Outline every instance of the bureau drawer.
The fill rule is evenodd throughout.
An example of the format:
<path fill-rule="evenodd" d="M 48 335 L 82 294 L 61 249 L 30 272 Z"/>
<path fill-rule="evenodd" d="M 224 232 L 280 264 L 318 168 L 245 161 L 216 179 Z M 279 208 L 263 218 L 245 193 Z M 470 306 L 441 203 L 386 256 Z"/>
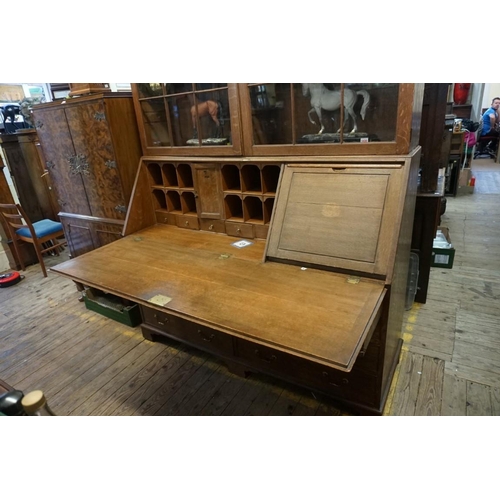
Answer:
<path fill-rule="evenodd" d="M 345 372 L 271 348 L 240 339 L 235 339 L 235 359 L 259 371 L 283 377 L 289 380 L 313 389 L 317 389 L 333 396 L 343 397 L 369 405 L 376 405 L 379 397 L 378 384 L 379 375 L 374 372 L 370 373 L 356 369 L 350 372 Z"/>
<path fill-rule="evenodd" d="M 182 341 L 206 351 L 216 354 L 228 356 L 232 356 L 233 352 L 233 340 L 231 336 L 219 331 L 178 317 L 167 313 L 141 306 L 142 315 L 145 324 L 153 326 L 156 331 L 153 334 L 161 333 L 180 341 Z"/>
<path fill-rule="evenodd" d="M 200 222 L 200 229 L 203 230 L 213 232 L 221 233 L 225 233 L 225 223 L 223 220 L 205 219 L 201 219 Z"/>
<path fill-rule="evenodd" d="M 155 213 L 156 215 L 156 219 L 157 223 L 164 224 L 178 225 L 177 224 L 177 222 L 175 214 L 167 213 L 169 212 L 157 210 Z"/>
<path fill-rule="evenodd" d="M 226 233 L 231 236 L 241 237 L 246 238 L 254 238 L 254 234 L 253 225 L 249 224 L 230 222 L 226 222 Z"/>
<path fill-rule="evenodd" d="M 197 216 L 185 215 L 176 215 L 177 225 L 179 227 L 198 230 L 199 228 L 199 220 Z"/>

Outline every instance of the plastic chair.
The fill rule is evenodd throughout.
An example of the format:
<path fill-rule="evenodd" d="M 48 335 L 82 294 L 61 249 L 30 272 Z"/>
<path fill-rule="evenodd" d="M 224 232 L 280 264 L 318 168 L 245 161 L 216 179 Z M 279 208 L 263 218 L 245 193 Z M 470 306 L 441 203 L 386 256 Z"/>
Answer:
<path fill-rule="evenodd" d="M 0 214 L 7 226 L 14 246 L 14 250 L 23 271 L 25 267 L 18 244 L 19 240 L 33 244 L 44 276 L 47 277 L 47 274 L 43 259 L 43 254 L 48 252 L 55 251 L 58 256 L 60 253 L 60 249 L 66 245 L 66 241 L 58 242 L 57 239 L 64 237 L 63 227 L 61 223 L 46 219 L 31 224 L 31 222 L 22 208 L 19 204 L 0 204 Z"/>

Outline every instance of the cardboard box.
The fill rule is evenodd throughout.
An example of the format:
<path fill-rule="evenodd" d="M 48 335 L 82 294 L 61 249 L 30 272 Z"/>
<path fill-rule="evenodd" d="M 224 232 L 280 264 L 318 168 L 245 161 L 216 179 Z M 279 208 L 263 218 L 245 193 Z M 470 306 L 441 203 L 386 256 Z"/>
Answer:
<path fill-rule="evenodd" d="M 455 254 L 455 248 L 433 248 L 431 256 L 431 267 L 447 268 L 450 269 L 453 267 L 453 263 Z M 445 227 L 438 227 L 438 230 L 441 230 L 447 241 L 451 244 L 451 240 L 449 234 L 449 229 Z"/>
<path fill-rule="evenodd" d="M 470 186 L 470 182 L 472 177 L 472 173 L 470 168 L 465 168 L 460 170 L 458 183 L 456 196 L 460 195 L 473 194 L 474 190 L 474 186 Z"/>
<path fill-rule="evenodd" d="M 458 186 L 457 189 L 457 196 L 462 195 L 469 195 L 474 193 L 474 186 Z"/>
<path fill-rule="evenodd" d="M 458 186 L 469 186 L 469 183 L 472 176 L 471 169 L 469 168 L 465 168 L 461 170 L 460 169 L 459 177 Z"/>

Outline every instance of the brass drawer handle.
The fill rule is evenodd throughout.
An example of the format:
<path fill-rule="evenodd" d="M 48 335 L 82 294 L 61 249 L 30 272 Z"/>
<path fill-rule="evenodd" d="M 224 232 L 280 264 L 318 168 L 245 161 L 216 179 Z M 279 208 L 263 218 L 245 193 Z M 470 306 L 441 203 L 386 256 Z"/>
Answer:
<path fill-rule="evenodd" d="M 213 230 L 214 229 L 214 225 L 212 223 L 209 227 L 209 230 Z"/>
<path fill-rule="evenodd" d="M 210 342 L 215 338 L 215 335 L 213 333 L 207 336 L 206 336 L 202 330 L 197 330 L 198 335 L 199 334 L 203 341 Z"/>
<path fill-rule="evenodd" d="M 275 361 L 276 361 L 277 357 L 274 355 L 266 356 L 262 354 L 261 353 L 257 348 L 255 351 L 254 350 L 256 356 L 262 361 L 267 363 L 271 363 Z"/>
<path fill-rule="evenodd" d="M 185 226 L 189 226 L 189 221 L 185 221 Z"/>
<path fill-rule="evenodd" d="M 329 376 L 328 372 L 324 371 L 322 373 L 323 378 L 327 380 L 330 386 L 331 385 L 336 387 L 340 387 L 341 385 L 341 384 L 333 382 L 329 380 Z M 349 382 L 347 378 L 342 378 L 342 383 L 343 385 L 347 385 Z"/>
<path fill-rule="evenodd" d="M 164 324 L 169 322 L 169 321 L 168 317 L 165 317 L 163 321 L 165 322 L 160 321 L 160 320 L 157 314 L 154 314 L 154 318 L 155 318 L 157 324 L 164 326 Z"/>

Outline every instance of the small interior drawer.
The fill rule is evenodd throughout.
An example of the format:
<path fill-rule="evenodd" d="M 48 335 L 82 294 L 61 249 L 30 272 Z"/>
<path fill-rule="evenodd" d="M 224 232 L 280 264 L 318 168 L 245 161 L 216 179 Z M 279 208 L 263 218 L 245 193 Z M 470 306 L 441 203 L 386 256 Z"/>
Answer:
<path fill-rule="evenodd" d="M 199 220 L 197 216 L 185 215 L 176 215 L 177 225 L 179 227 L 198 230 L 199 228 Z"/>
<path fill-rule="evenodd" d="M 241 237 L 246 238 L 254 238 L 254 230 L 253 225 L 249 224 L 230 222 L 226 222 L 226 233 L 231 236 Z"/>

